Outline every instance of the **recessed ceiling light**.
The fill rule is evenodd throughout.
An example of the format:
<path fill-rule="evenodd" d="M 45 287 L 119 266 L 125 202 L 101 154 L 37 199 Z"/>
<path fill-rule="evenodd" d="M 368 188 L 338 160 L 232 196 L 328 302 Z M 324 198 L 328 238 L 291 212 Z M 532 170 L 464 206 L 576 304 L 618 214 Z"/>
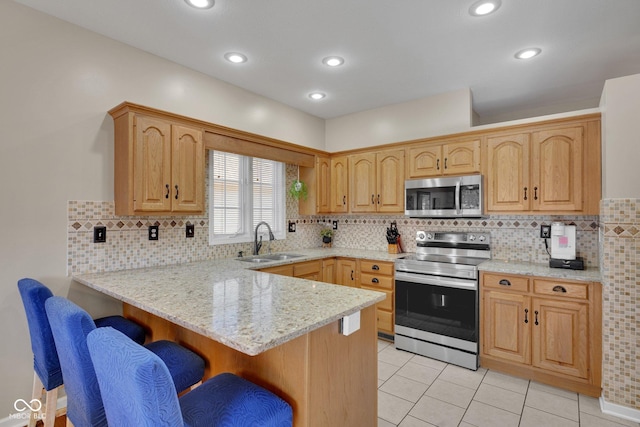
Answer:
<path fill-rule="evenodd" d="M 244 55 L 239 53 L 233 52 L 229 52 L 224 55 L 225 59 L 233 63 L 243 63 L 247 61 L 247 57 Z"/>
<path fill-rule="evenodd" d="M 540 54 L 542 49 L 538 48 L 527 48 L 517 52 L 514 56 L 518 59 L 529 59 L 534 57 Z"/>
<path fill-rule="evenodd" d="M 496 11 L 501 5 L 501 0 L 481 0 L 472 4 L 468 12 L 473 16 L 484 16 Z"/>
<path fill-rule="evenodd" d="M 326 94 L 319 92 L 314 92 L 309 94 L 309 98 L 310 98 L 314 100 L 320 100 L 326 97 Z"/>
<path fill-rule="evenodd" d="M 344 59 L 340 57 L 336 56 L 328 56 L 330 57 L 325 57 L 322 61 L 324 64 L 330 67 L 336 67 L 341 65 L 344 63 Z"/>
<path fill-rule="evenodd" d="M 186 3 L 191 6 L 195 8 L 202 9 L 208 9 L 213 7 L 215 2 L 213 1 L 215 0 L 185 0 Z"/>

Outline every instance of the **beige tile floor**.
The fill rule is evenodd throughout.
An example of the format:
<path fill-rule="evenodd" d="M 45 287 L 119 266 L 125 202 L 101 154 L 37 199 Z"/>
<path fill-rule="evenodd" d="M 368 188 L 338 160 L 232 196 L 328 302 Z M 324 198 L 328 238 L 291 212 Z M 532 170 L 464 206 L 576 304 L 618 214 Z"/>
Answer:
<path fill-rule="evenodd" d="M 403 427 L 454 426 L 475 427 L 614 427 L 625 426 L 640 427 L 640 424 L 604 414 L 600 410 L 598 399 L 480 368 L 477 372 L 395 349 L 392 343 L 378 340 L 378 427 L 398 426 Z"/>

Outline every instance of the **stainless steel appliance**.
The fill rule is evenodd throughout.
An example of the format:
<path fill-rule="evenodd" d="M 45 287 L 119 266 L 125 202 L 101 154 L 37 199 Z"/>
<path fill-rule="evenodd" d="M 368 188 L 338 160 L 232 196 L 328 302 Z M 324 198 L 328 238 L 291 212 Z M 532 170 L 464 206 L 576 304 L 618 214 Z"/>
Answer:
<path fill-rule="evenodd" d="M 432 232 L 418 231 L 416 235 L 417 251 L 395 261 L 395 284 L 396 288 L 395 311 L 395 347 L 477 371 L 479 343 L 478 339 L 479 299 L 478 265 L 491 257 L 489 233 L 459 232 Z"/>
<path fill-rule="evenodd" d="M 483 215 L 483 182 L 482 175 L 468 175 L 470 176 L 449 177 L 409 180 L 405 180 L 405 215 L 412 217 L 479 217 Z"/>

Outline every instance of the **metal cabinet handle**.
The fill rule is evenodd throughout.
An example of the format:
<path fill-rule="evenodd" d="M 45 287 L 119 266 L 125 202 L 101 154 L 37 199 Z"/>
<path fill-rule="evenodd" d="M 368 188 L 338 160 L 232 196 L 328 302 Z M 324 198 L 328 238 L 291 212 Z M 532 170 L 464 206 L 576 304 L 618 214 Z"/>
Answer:
<path fill-rule="evenodd" d="M 378 194 L 377 197 L 377 204 L 380 204 L 380 194 Z"/>
<path fill-rule="evenodd" d="M 440 169 L 439 162 L 440 164 L 440 159 L 437 159 L 437 165 L 436 169 L 438 170 Z"/>
<path fill-rule="evenodd" d="M 528 188 L 526 187 L 524 187 L 524 200 L 527 200 L 528 199 L 527 194 L 527 192 Z"/>
<path fill-rule="evenodd" d="M 557 285 L 558 286 L 554 286 L 552 290 L 553 290 L 553 292 L 565 293 L 568 291 L 563 286 Z"/>
<path fill-rule="evenodd" d="M 178 185 L 175 185 L 176 195 L 175 194 L 175 199 L 178 200 L 179 196 L 179 190 Z"/>
<path fill-rule="evenodd" d="M 343 205 L 346 205 L 346 195 L 343 195 Z"/>
<path fill-rule="evenodd" d="M 499 285 L 506 286 L 511 286 L 511 285 L 510 281 L 506 279 L 503 279 L 499 281 Z"/>
<path fill-rule="evenodd" d="M 538 200 L 537 191 L 538 187 L 534 187 L 534 200 Z"/>
<path fill-rule="evenodd" d="M 376 271 L 380 269 L 379 266 L 374 264 L 372 267 L 372 270 L 376 270 Z"/>
<path fill-rule="evenodd" d="M 372 283 L 377 283 L 375 284 L 379 283 L 379 280 L 377 278 L 373 278 L 372 281 Z"/>
<path fill-rule="evenodd" d="M 166 192 L 167 190 L 165 197 L 167 199 L 169 198 L 170 194 L 170 188 L 169 184 L 166 184 Z"/>
<path fill-rule="evenodd" d="M 354 272 L 355 271 L 351 270 L 351 275 L 350 277 L 353 282 L 354 279 Z"/>
<path fill-rule="evenodd" d="M 530 310 L 526 309 L 524 310 L 525 314 L 524 322 L 525 324 L 528 323 L 528 311 Z"/>
<path fill-rule="evenodd" d="M 371 196 L 371 203 L 374 204 L 375 204 L 375 196 L 373 193 Z"/>
<path fill-rule="evenodd" d="M 444 163 L 444 169 L 447 169 L 447 158 L 445 158 Z"/>
<path fill-rule="evenodd" d="M 534 313 L 535 315 L 535 320 L 534 324 L 537 325 L 539 325 L 538 318 L 539 311 L 538 313 L 537 309 Z"/>

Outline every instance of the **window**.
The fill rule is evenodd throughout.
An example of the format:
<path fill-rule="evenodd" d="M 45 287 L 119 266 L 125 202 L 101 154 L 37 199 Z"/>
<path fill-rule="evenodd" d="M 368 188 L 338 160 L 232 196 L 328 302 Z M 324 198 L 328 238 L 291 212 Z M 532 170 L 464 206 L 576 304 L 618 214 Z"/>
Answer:
<path fill-rule="evenodd" d="M 253 242 L 255 226 L 262 221 L 267 222 L 271 227 L 276 239 L 284 239 L 286 235 L 285 230 L 285 168 L 283 163 L 218 151 L 210 150 L 209 199 L 209 240 L 211 245 L 246 242 Z M 266 227 L 261 227 L 259 233 L 264 236 L 263 240 L 268 240 L 268 232 Z"/>

